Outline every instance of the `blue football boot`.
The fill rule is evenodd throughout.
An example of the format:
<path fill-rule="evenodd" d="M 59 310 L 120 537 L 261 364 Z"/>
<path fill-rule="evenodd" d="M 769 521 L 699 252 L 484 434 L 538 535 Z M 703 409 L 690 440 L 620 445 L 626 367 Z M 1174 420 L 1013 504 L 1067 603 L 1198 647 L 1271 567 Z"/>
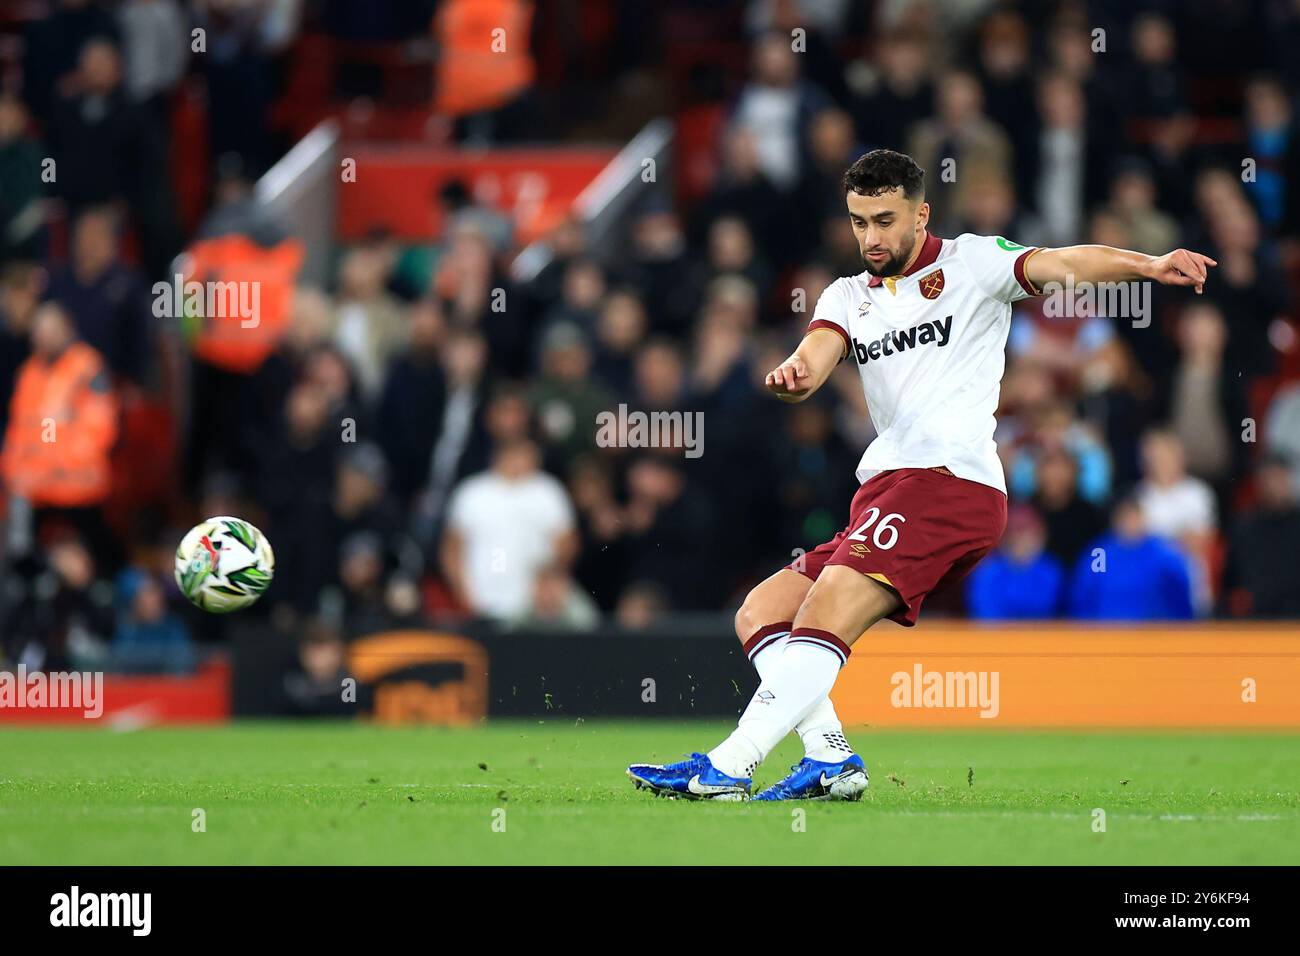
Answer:
<path fill-rule="evenodd" d="M 732 777 L 716 769 L 706 754 L 694 753 L 686 760 L 667 765 L 634 764 L 628 767 L 627 773 L 638 789 L 650 789 L 656 796 L 683 797 L 690 799 L 711 799 L 737 801 L 749 799 L 752 779 Z"/>
<path fill-rule="evenodd" d="M 859 801 L 869 784 L 868 772 L 860 756 L 855 754 L 841 762 L 827 762 L 805 757 L 792 770 L 788 776 L 757 794 L 753 799 L 757 801 L 773 801 L 806 799 L 815 800 L 838 800 Z"/>

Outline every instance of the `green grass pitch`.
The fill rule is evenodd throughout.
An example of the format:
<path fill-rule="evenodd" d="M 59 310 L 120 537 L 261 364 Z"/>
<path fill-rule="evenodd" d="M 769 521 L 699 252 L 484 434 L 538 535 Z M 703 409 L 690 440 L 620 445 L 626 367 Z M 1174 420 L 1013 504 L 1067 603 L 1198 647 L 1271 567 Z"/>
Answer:
<path fill-rule="evenodd" d="M 385 728 L 361 724 L 247 723 L 211 729 L 6 729 L 0 732 L 0 861 L 6 864 L 667 864 L 1297 864 L 1300 856 L 1300 737 L 1283 734 L 1153 734 L 849 731 L 871 771 L 872 787 L 858 804 L 716 804 L 658 799 L 634 790 L 622 768 L 636 760 L 668 761 L 717 742 L 730 728 L 725 722 L 590 722 L 557 720 L 496 722 L 471 729 Z M 790 737 L 759 772 L 759 784 L 770 782 L 800 755 Z M 194 810 L 204 810 L 206 832 L 193 830 Z M 1105 811 L 1105 832 L 1094 832 L 1095 809 Z"/>

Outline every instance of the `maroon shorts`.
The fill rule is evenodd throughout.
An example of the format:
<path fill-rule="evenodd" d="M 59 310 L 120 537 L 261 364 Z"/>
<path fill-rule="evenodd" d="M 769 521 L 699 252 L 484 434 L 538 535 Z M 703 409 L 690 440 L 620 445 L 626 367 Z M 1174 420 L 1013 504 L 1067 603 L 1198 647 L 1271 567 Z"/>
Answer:
<path fill-rule="evenodd" d="M 1007 497 L 993 487 L 930 469 L 904 468 L 879 473 L 860 486 L 851 503 L 849 526 L 787 566 L 815 580 L 826 565 L 846 565 L 891 587 L 906 605 L 889 618 L 907 627 L 915 624 L 922 602 L 931 591 L 960 579 L 999 542 L 1007 521 Z"/>

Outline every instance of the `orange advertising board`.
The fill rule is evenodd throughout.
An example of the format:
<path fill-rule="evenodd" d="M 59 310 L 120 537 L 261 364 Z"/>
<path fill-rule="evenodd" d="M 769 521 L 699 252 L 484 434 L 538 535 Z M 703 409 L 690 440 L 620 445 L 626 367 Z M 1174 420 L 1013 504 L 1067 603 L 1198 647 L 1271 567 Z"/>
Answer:
<path fill-rule="evenodd" d="M 845 725 L 950 728 L 955 727 L 1300 728 L 1300 625 L 1221 625 L 1087 628 L 1078 626 L 1026 625 L 983 626 L 954 624 L 868 632 L 856 643 L 831 696 Z"/>
<path fill-rule="evenodd" d="M 488 656 L 478 642 L 460 635 L 419 631 L 390 631 L 353 641 L 348 650 L 348 669 L 359 681 L 374 687 L 374 718 L 381 723 L 428 723 L 467 724 L 481 719 L 486 715 L 488 686 Z"/>

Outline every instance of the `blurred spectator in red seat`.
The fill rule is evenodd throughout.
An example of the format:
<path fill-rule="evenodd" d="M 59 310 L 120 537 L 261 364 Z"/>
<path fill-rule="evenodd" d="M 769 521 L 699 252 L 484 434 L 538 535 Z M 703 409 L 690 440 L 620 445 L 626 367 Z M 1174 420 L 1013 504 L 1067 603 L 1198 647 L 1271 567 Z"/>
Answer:
<path fill-rule="evenodd" d="M 5 184 L 0 194 L 0 266 L 13 259 L 34 259 L 44 255 L 46 243 L 44 185 L 47 181 L 45 154 L 36 140 L 28 135 L 28 117 L 22 102 L 10 93 L 0 93 L 0 181 Z"/>
<path fill-rule="evenodd" d="M 448 506 L 448 520 L 441 547 L 441 562 L 444 575 L 462 602 L 472 613 L 497 620 L 510 620 L 528 611 L 536 581 L 542 570 L 556 561 L 567 566 L 574 558 L 578 544 L 572 505 L 561 482 L 540 470 L 540 454 L 534 442 L 522 438 L 499 446 L 495 451 L 491 470 L 469 477 L 455 489 Z"/>
<path fill-rule="evenodd" d="M 1255 472 L 1256 502 L 1254 508 L 1240 515 L 1231 531 L 1225 569 L 1224 591 L 1228 613 L 1265 618 L 1300 618 L 1300 589 L 1297 585 L 1297 570 L 1300 566 L 1300 508 L 1286 459 L 1274 453 L 1265 457 Z"/>
<path fill-rule="evenodd" d="M 103 358 L 95 349 L 78 339 L 71 318 L 61 306 L 52 302 L 40 306 L 32 322 L 32 354 L 21 368 L 11 401 L 10 416 L 0 457 L 0 470 L 10 494 L 29 502 L 35 510 L 37 532 L 48 521 L 71 523 L 80 529 L 98 559 L 110 573 L 121 554 L 112 534 L 104 525 L 101 506 L 109 494 L 111 479 L 109 456 L 118 432 L 117 406 Z"/>
<path fill-rule="evenodd" d="M 70 262 L 53 270 L 50 277 L 48 296 L 63 306 L 73 318 L 79 336 L 106 358 L 112 371 L 137 384 L 147 384 L 154 370 L 149 292 L 141 275 L 122 261 L 119 250 L 120 218 L 110 206 L 86 208 L 74 221 Z"/>

